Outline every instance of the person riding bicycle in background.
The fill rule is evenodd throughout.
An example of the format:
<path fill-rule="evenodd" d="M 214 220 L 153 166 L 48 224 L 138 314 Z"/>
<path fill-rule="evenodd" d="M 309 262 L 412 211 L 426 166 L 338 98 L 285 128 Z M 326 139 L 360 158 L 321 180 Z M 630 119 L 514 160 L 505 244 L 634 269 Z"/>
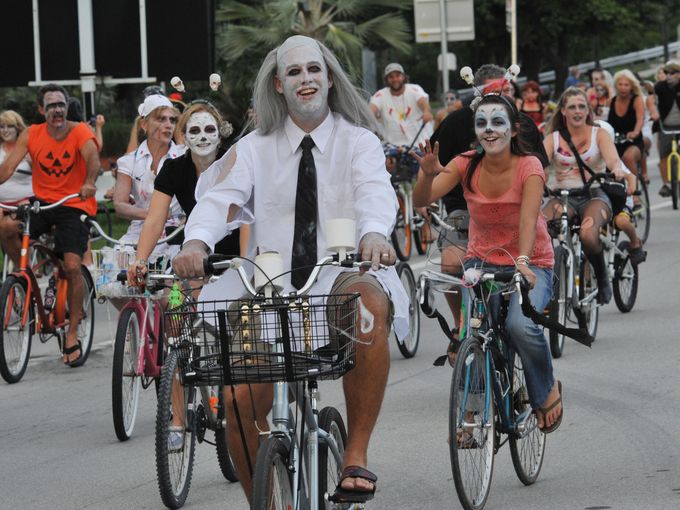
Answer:
<path fill-rule="evenodd" d="M 224 121 L 219 111 L 210 102 L 199 100 L 189 105 L 181 115 L 177 124 L 177 131 L 183 133 L 187 149 L 183 155 L 173 159 L 166 159 L 154 183 L 154 190 L 140 235 L 136 253 L 136 261 L 131 264 L 127 274 L 129 285 L 138 286 L 143 283 L 143 278 L 138 278 L 147 272 L 148 260 L 164 230 L 167 221 L 172 200 L 176 198 L 184 214 L 188 218 L 196 204 L 196 185 L 200 176 L 217 159 L 221 158 L 226 152 L 226 139 L 231 133 L 233 129 L 230 123 Z M 247 242 L 247 225 L 226 236 L 215 247 L 216 253 L 245 256 Z"/>
<path fill-rule="evenodd" d="M 117 164 L 118 169 L 113 199 L 116 214 L 120 217 L 131 221 L 127 231 L 120 239 L 124 242 L 137 242 L 146 218 L 154 189 L 154 182 L 163 165 L 166 160 L 177 158 L 184 154 L 185 148 L 174 143 L 172 139 L 179 114 L 167 97 L 159 95 L 149 95 L 137 109 L 142 120 L 140 125 L 147 137 L 137 149 L 119 158 Z M 180 223 L 182 211 L 176 199 L 169 204 L 169 212 L 166 227 L 177 227 Z M 178 246 L 164 244 L 153 249 L 156 254 L 166 253 L 173 255 L 178 251 Z"/>
<path fill-rule="evenodd" d="M 527 280 L 531 288 L 530 299 L 535 308 L 542 311 L 551 298 L 554 257 L 552 245 L 545 220 L 540 210 L 545 178 L 542 164 L 525 143 L 517 109 L 513 100 L 501 94 L 486 93 L 474 110 L 475 133 L 482 150 L 467 151 L 443 166 L 438 159 L 439 144 L 422 146 L 423 157 L 416 156 L 421 166 L 413 197 L 416 205 L 423 206 L 439 199 L 456 186 L 462 183 L 470 214 L 469 242 L 465 259 L 466 268 L 484 266 L 484 270 L 493 272 L 506 268 L 519 271 Z M 522 313 L 518 296 L 515 292 L 510 299 L 505 326 L 511 348 L 520 356 L 525 373 L 530 402 L 537 416 L 538 427 L 546 433 L 554 431 L 562 421 L 561 385 L 554 378 L 550 351 L 541 329 Z"/>
<path fill-rule="evenodd" d="M 680 61 L 671 60 L 667 62 L 663 68 L 665 75 L 665 79 L 658 81 L 654 86 L 654 90 L 657 100 L 659 119 L 665 130 L 680 130 Z M 667 197 L 671 196 L 671 190 L 669 186 L 667 170 L 667 159 L 672 149 L 673 135 L 664 134 L 659 128 L 657 147 L 659 152 L 660 162 L 659 166 L 663 184 L 658 193 L 663 197 Z"/>
<path fill-rule="evenodd" d="M 33 195 L 32 182 L 32 167 L 30 157 L 28 153 L 19 164 L 9 180 L 0 186 L 0 202 L 10 205 L 15 205 L 26 202 Z M 26 128 L 24 121 L 18 113 L 12 110 L 7 110 L 0 113 L 0 164 L 4 161 L 13 150 L 19 136 Z M 19 268 L 20 260 L 20 249 L 16 241 L 19 230 L 19 221 L 15 219 L 7 212 L 0 210 L 0 241 L 4 252 L 12 261 L 15 267 Z"/>
<path fill-rule="evenodd" d="M 433 117 L 429 103 L 429 96 L 419 85 L 408 83 L 408 79 L 402 66 L 397 63 L 390 63 L 385 68 L 383 75 L 386 86 L 375 93 L 370 100 L 370 108 L 382 127 L 382 135 L 384 142 L 395 147 L 399 151 L 403 151 L 412 145 L 416 147 L 421 142 L 427 139 L 432 133 L 432 125 Z M 388 154 L 386 167 L 390 172 L 394 171 L 395 157 Z M 417 172 L 417 164 L 413 161 L 413 173 Z"/>
<path fill-rule="evenodd" d="M 438 129 L 441 124 L 448 114 L 460 109 L 463 108 L 463 104 L 459 97 L 458 93 L 454 90 L 450 88 L 444 95 L 443 101 L 445 106 L 436 112 L 434 123 L 434 130 Z"/>
<path fill-rule="evenodd" d="M 637 175 L 644 148 L 642 129 L 645 118 L 644 100 L 639 82 L 630 70 L 624 69 L 614 74 L 614 83 L 616 94 L 611 101 L 607 122 L 614 128 L 615 133 L 627 136 L 625 141 L 616 143 L 617 151 L 624 164 L 633 174 Z"/>
<path fill-rule="evenodd" d="M 350 81 L 334 55 L 321 43 L 306 36 L 292 36 L 266 56 L 253 86 L 258 128 L 239 140 L 229 153 L 213 164 L 228 174 L 201 197 L 188 220 L 185 235 L 187 240 L 172 266 L 180 277 L 202 277 L 203 261 L 217 241 L 239 224 L 250 223 L 248 254 L 252 260 L 257 252 L 276 251 L 282 255 L 284 273 L 278 280 L 286 293 L 303 286 L 318 258 L 326 254 L 326 219 L 355 218 L 360 259 L 372 261 L 372 270 L 365 273 L 337 267 L 324 268 L 314 286 L 315 294 L 360 293 L 363 304 L 374 320 L 359 330 L 355 368 L 343 377 L 349 433 L 344 453 L 343 470 L 335 495 L 344 500 L 368 500 L 375 492 L 377 476 L 367 471 L 367 447 L 381 407 L 389 369 L 388 337 L 392 320 L 399 340 L 403 339 L 409 330 L 408 297 L 393 267 L 378 272 L 379 264 L 394 265 L 397 255 L 387 239 L 394 224 L 398 204 L 385 167 L 385 158 L 379 139 L 371 132 L 377 128 L 373 114 Z M 247 443 L 253 465 L 261 431 L 269 429 L 266 420 L 272 401 L 271 385 L 235 386 L 239 409 L 249 409 L 253 402 L 255 416 L 262 419 L 243 421 L 245 437 L 242 442 L 230 392 L 224 399 L 228 402 L 229 450 L 249 501 L 252 497 L 252 482 L 243 445 Z M 214 295 L 239 299 L 243 288 L 235 272 L 227 272 L 220 281 L 205 287 L 202 299 Z"/>
<path fill-rule="evenodd" d="M 585 184 L 578 163 L 563 135 L 568 134 L 584 162 L 596 173 L 604 172 L 608 168 L 612 171 L 616 179 L 625 179 L 626 172 L 610 136 L 606 131 L 595 126 L 586 94 L 581 90 L 573 87 L 566 90 L 559 99 L 557 111 L 546 130 L 547 134 L 544 140 L 545 149 L 552 163 L 546 171 L 547 178 L 551 170 L 555 173 L 556 189 L 582 189 Z M 579 234 L 585 254 L 595 273 L 598 285 L 597 301 L 601 304 L 606 304 L 611 300 L 612 290 L 607 274 L 604 253 L 604 247 L 600 239 L 600 231 L 612 218 L 612 204 L 606 193 L 600 187 L 590 187 L 589 196 L 570 199 L 569 217 L 577 215 L 581 220 Z M 544 208 L 544 214 L 548 220 L 558 218 L 563 211 L 559 199 L 551 199 Z M 636 242 L 631 239 L 630 253 L 632 259 L 639 261 L 644 254 L 640 241 L 635 234 Z M 634 182 L 628 181 L 628 194 L 632 193 L 635 188 Z"/>
<path fill-rule="evenodd" d="M 542 94 L 540 86 L 536 81 L 530 80 L 521 87 L 521 99 L 517 99 L 516 104 L 519 111 L 531 117 L 539 128 L 544 121 L 547 108 L 542 99 L 541 94 Z"/>
<path fill-rule="evenodd" d="M 591 78 L 591 88 L 586 91 L 587 96 L 593 113 L 593 120 L 607 119 L 609 113 L 610 101 L 614 94 L 613 84 L 613 80 L 610 73 L 606 69 L 597 68 L 592 70 L 590 74 Z"/>
<path fill-rule="evenodd" d="M 474 125 L 474 113 L 471 108 L 467 107 L 449 114 L 430 140 L 431 144 L 439 143 L 439 162 L 445 167 L 453 158 L 478 146 Z M 462 272 L 462 261 L 467 249 L 468 235 L 464 232 L 449 232 L 440 237 L 438 242 L 441 250 L 442 271 L 455 274 Z M 485 92 L 500 91 L 507 97 L 511 97 L 510 83 L 504 80 L 506 70 L 496 64 L 485 64 L 478 68 L 474 76 L 474 84 Z M 446 221 L 450 224 L 460 223 L 466 230 L 469 217 L 463 187 L 459 184 L 442 196 L 447 215 Z M 520 113 L 519 120 L 529 145 L 545 167 L 548 163 L 543 146 L 542 137 L 533 119 L 524 113 Z M 453 314 L 454 320 L 458 323 L 461 303 L 459 294 L 446 293 L 446 297 Z M 426 210 L 421 212 L 426 217 Z"/>
<path fill-rule="evenodd" d="M 81 197 L 73 199 L 43 215 L 36 215 L 31 220 L 31 236 L 37 238 L 44 233 L 50 233 L 55 226 L 55 252 L 63 258 L 63 265 L 68 283 L 68 307 L 71 319 L 63 350 L 65 364 L 77 362 L 83 352 L 77 336 L 81 316 L 85 284 L 81 271 L 82 258 L 87 248 L 89 229 L 79 218 L 83 213 L 93 217 L 97 210 L 95 181 L 100 168 L 97 143 L 94 134 L 86 124 L 66 121 L 68 94 L 64 88 L 55 84 L 48 84 L 39 89 L 37 98 L 39 110 L 47 122 L 31 126 L 20 134 L 13 151 L 0 166 L 0 183 L 7 181 L 28 153 L 33 164 L 32 181 L 34 194 L 41 203 L 53 203 L 70 194 L 79 193 Z M 16 241 L 17 247 L 20 239 L 17 235 Z"/>

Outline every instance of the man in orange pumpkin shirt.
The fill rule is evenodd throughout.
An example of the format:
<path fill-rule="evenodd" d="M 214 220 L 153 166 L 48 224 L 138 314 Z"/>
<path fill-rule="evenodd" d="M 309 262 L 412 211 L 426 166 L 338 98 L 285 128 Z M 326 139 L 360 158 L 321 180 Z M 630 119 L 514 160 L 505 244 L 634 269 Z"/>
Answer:
<path fill-rule="evenodd" d="M 81 319 L 85 285 L 81 272 L 82 257 L 87 249 L 88 229 L 80 220 L 82 213 L 94 216 L 97 210 L 95 182 L 100 166 L 96 139 L 90 128 L 84 123 L 66 121 L 68 94 L 64 88 L 55 84 L 47 84 L 38 91 L 38 107 L 46 122 L 32 126 L 21 133 L 14 149 L 0 167 L 0 185 L 8 179 L 28 152 L 32 160 L 33 170 L 32 183 L 35 196 L 43 204 L 53 203 L 70 194 L 79 193 L 80 197 L 68 201 L 63 205 L 51 210 L 49 214 L 35 215 L 31 217 L 31 236 L 36 237 L 55 228 L 55 252 L 62 258 L 68 284 L 68 303 L 71 319 L 63 350 L 65 364 L 72 364 L 78 361 L 83 353 L 77 336 L 78 326 Z"/>

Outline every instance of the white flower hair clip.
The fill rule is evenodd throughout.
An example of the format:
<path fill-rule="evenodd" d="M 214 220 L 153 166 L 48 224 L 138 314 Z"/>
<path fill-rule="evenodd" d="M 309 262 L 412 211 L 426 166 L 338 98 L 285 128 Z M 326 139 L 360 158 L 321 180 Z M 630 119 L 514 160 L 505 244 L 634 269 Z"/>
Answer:
<path fill-rule="evenodd" d="M 227 121 L 223 121 L 219 128 L 220 136 L 225 139 L 229 137 L 233 132 L 233 127 L 231 123 Z"/>

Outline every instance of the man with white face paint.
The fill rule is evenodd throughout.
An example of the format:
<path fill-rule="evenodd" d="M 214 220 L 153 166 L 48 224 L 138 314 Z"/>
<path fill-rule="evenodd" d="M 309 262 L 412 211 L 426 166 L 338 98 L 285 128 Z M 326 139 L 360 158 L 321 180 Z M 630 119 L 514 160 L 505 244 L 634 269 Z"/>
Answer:
<path fill-rule="evenodd" d="M 397 204 L 385 167 L 385 159 L 379 139 L 370 131 L 375 128 L 373 114 L 350 82 L 334 55 L 326 47 L 309 37 L 293 36 L 266 56 L 254 85 L 254 100 L 257 110 L 256 130 L 244 137 L 202 177 L 212 179 L 200 198 L 187 224 L 185 245 L 172 264 L 177 275 L 192 277 L 203 275 L 203 260 L 219 237 L 239 224 L 252 223 L 248 254 L 252 260 L 257 252 L 277 251 L 282 255 L 284 271 L 293 269 L 293 276 L 281 276 L 284 292 L 295 290 L 309 275 L 307 266 L 327 254 L 326 220 L 336 218 L 354 218 L 361 259 L 372 261 L 372 269 L 366 273 L 340 268 L 324 268 L 314 286 L 313 294 L 358 292 L 366 309 L 373 318 L 373 324 L 359 333 L 356 367 L 343 378 L 347 409 L 349 437 L 345 448 L 342 478 L 335 495 L 343 501 L 365 501 L 374 495 L 377 477 L 368 471 L 368 443 L 379 412 L 389 371 L 388 335 L 392 321 L 398 338 L 403 339 L 408 332 L 408 298 L 393 268 L 378 271 L 380 263 L 392 266 L 397 258 L 387 239 L 393 227 Z M 230 451 L 249 501 L 253 495 L 247 455 L 254 466 L 259 431 L 269 428 L 264 420 L 271 406 L 271 386 L 253 388 L 256 422 L 242 421 L 249 451 L 245 454 L 233 407 L 228 409 Z M 225 282 L 216 298 L 239 298 L 244 294 L 237 276 L 228 272 L 217 285 Z M 241 411 L 249 413 L 251 401 L 247 387 L 235 388 Z M 302 202 L 316 210 L 301 227 L 298 222 Z M 303 268 L 296 264 L 300 257 L 307 257 Z M 313 242 L 300 251 L 301 238 L 307 243 Z M 308 183 L 305 189 L 299 189 L 300 180 Z M 302 199 L 301 191 L 312 198 Z M 224 401 L 232 403 L 231 393 Z"/>

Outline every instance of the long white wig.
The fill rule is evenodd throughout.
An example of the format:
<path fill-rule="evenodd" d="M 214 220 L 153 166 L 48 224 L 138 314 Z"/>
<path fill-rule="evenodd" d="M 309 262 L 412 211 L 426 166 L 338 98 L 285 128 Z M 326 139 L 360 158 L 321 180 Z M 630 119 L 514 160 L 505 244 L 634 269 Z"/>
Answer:
<path fill-rule="evenodd" d="M 316 41 L 320 50 L 333 81 L 333 85 L 329 90 L 328 101 L 330 110 L 341 115 L 349 122 L 377 133 L 381 130 L 368 104 L 368 100 L 362 96 L 349 79 L 338 60 L 330 50 L 320 42 Z M 245 130 L 252 128 L 258 129 L 261 134 L 267 134 L 278 127 L 282 126 L 288 113 L 288 109 L 284 96 L 276 90 L 274 79 L 277 73 L 277 52 L 280 46 L 267 54 L 255 80 L 253 94 L 255 113 L 254 119 L 249 121 Z"/>

